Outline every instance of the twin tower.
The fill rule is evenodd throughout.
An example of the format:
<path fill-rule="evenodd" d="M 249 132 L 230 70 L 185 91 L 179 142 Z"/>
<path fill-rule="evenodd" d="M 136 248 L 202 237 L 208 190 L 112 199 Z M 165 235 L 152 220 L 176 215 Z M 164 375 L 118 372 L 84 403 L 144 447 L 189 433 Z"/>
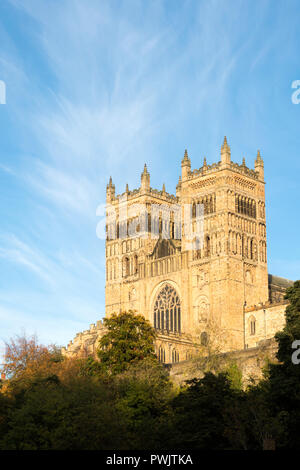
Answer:
<path fill-rule="evenodd" d="M 268 274 L 267 269 L 264 164 L 258 150 L 254 169 L 248 169 L 244 158 L 241 164 L 232 162 L 230 149 L 225 136 L 221 151 L 221 157 L 219 162 L 208 165 L 205 158 L 202 167 L 192 170 L 190 159 L 186 150 L 181 163 L 181 174 L 176 189 L 176 196 L 167 193 L 164 185 L 161 191 L 152 189 L 146 165 L 142 174 L 140 188 L 130 192 L 127 185 L 125 193 L 117 196 L 111 178 L 107 188 L 106 291 L 106 317 L 115 312 L 133 310 L 144 315 L 157 330 L 156 351 L 161 361 L 169 363 L 189 359 L 198 347 L 206 347 L 209 341 L 218 337 L 223 351 L 245 348 L 245 309 L 268 301 Z M 202 207 L 202 243 L 190 245 L 183 226 L 178 231 L 178 220 L 172 211 L 175 206 L 183 208 L 191 206 L 191 224 L 197 224 L 196 207 Z M 141 223 L 141 218 L 134 224 L 133 207 L 143 207 L 143 219 L 150 223 Z M 162 214 L 166 207 L 170 207 L 170 216 L 167 220 L 168 228 Z M 116 215 L 114 228 L 111 223 L 111 212 Z M 153 209 L 155 205 L 157 218 L 153 221 Z M 154 236 L 152 227 L 157 227 Z M 134 230 L 129 230 L 130 223 Z"/>

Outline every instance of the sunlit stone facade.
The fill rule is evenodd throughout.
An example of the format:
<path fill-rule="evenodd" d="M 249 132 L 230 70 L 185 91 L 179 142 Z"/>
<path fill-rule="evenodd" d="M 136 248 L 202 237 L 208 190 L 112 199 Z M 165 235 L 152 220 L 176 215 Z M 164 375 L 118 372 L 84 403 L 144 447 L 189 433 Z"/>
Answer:
<path fill-rule="evenodd" d="M 190 159 L 186 150 L 181 163 L 181 172 L 175 195 L 167 193 L 164 184 L 161 191 L 151 188 L 150 177 L 146 165 L 142 174 L 140 188 L 130 191 L 127 184 L 124 194 L 117 195 L 111 178 L 107 187 L 106 285 L 105 292 L 106 316 L 124 311 L 133 310 L 144 315 L 157 330 L 156 352 L 162 362 L 169 363 L 182 361 L 190 358 L 201 348 L 205 348 L 214 335 L 221 351 L 230 351 L 255 346 L 262 340 L 273 336 L 278 325 L 283 325 L 285 305 L 282 301 L 282 294 L 287 286 L 277 289 L 268 282 L 265 202 L 264 162 L 258 150 L 254 168 L 249 170 L 243 158 L 242 164 L 232 162 L 230 148 L 225 137 L 221 150 L 220 161 L 208 166 L 205 157 L 201 168 L 192 170 Z M 103 334 L 102 325 L 98 334 L 92 325 L 94 332 L 85 346 L 91 353 L 95 348 L 95 339 Z M 197 224 L 198 207 L 203 208 L 202 237 L 197 243 Z M 191 211 L 191 235 L 184 224 L 185 206 Z M 67 350 L 70 354 L 84 344 L 82 337 L 76 344 L 71 343 Z M 266 311 L 269 321 L 262 325 Z M 274 298 L 279 292 L 280 298 Z M 274 309 L 277 300 L 279 306 Z"/>

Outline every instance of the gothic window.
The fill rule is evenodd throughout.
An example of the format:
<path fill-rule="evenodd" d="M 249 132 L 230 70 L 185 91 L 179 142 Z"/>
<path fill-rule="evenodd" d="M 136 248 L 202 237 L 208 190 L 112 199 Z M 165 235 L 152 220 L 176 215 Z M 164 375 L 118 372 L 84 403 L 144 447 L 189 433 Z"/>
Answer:
<path fill-rule="evenodd" d="M 253 240 L 251 240 L 250 243 L 250 259 L 253 259 Z"/>
<path fill-rule="evenodd" d="M 130 273 L 130 261 L 128 257 L 124 257 L 123 260 L 123 277 L 125 277 L 129 275 Z"/>
<path fill-rule="evenodd" d="M 158 238 L 159 234 L 159 226 L 160 224 L 159 217 L 158 217 L 154 215 L 151 218 L 151 232 L 153 236 Z"/>
<path fill-rule="evenodd" d="M 174 349 L 173 348 L 172 355 L 172 363 L 180 362 L 179 361 L 179 353 Z"/>
<path fill-rule="evenodd" d="M 165 349 L 161 347 L 159 349 L 158 356 L 159 362 L 165 363 Z"/>
<path fill-rule="evenodd" d="M 255 218 L 256 218 L 256 204 L 255 200 L 250 199 L 240 196 L 236 194 L 235 199 L 235 209 L 237 213 L 244 214 L 250 217 Z"/>
<path fill-rule="evenodd" d="M 171 222 L 171 238 L 174 239 L 175 237 L 175 231 L 174 224 L 175 226 L 174 222 Z"/>
<path fill-rule="evenodd" d="M 138 257 L 136 254 L 134 257 L 134 273 L 137 274 L 138 272 Z"/>
<path fill-rule="evenodd" d="M 200 338 L 200 342 L 201 346 L 207 346 L 208 342 L 208 336 L 207 331 L 206 333 L 205 331 L 201 333 Z"/>
<path fill-rule="evenodd" d="M 256 321 L 255 317 L 252 316 L 250 319 L 250 335 L 255 335 L 256 333 Z"/>
<path fill-rule="evenodd" d="M 246 214 L 246 202 L 244 196 L 242 199 L 242 213 L 245 214 Z"/>
<path fill-rule="evenodd" d="M 209 212 L 212 213 L 214 212 L 213 203 L 213 198 L 211 195 L 210 200 L 210 208 Z"/>
<path fill-rule="evenodd" d="M 192 205 L 192 217 L 195 218 L 196 216 L 196 205 L 194 202 Z"/>
<path fill-rule="evenodd" d="M 210 238 L 208 235 L 205 240 L 205 256 L 208 257 L 210 256 Z"/>
<path fill-rule="evenodd" d="M 154 328 L 160 330 L 165 330 L 173 332 L 180 332 L 181 328 L 181 306 L 179 297 L 177 293 L 173 287 L 168 284 L 166 284 L 159 293 L 155 302 L 154 309 Z"/>

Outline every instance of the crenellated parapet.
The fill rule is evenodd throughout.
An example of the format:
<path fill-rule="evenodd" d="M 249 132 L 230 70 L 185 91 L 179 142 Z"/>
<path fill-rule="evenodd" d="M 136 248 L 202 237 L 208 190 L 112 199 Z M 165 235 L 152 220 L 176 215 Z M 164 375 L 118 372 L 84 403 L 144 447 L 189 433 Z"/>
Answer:
<path fill-rule="evenodd" d="M 191 178 L 195 176 L 204 176 L 208 174 L 213 173 L 220 170 L 221 166 L 221 162 L 217 162 L 219 163 L 214 163 L 210 165 L 204 164 L 206 165 L 204 165 L 198 169 L 194 169 L 193 172 L 192 170 L 190 176 Z"/>
<path fill-rule="evenodd" d="M 257 180 L 259 176 L 257 171 L 252 169 L 250 169 L 245 165 L 245 161 L 243 161 L 243 163 L 241 165 L 237 163 L 231 162 L 230 164 L 230 168 L 239 173 L 244 175 L 248 176 Z"/>
<path fill-rule="evenodd" d="M 225 136 L 223 144 L 221 148 L 221 160 L 218 162 L 210 164 L 207 164 L 205 156 L 204 159 L 203 166 L 198 169 L 191 170 L 191 165 L 190 160 L 188 157 L 187 151 L 185 151 L 185 155 L 182 161 L 182 171 L 183 179 L 189 180 L 200 177 L 204 177 L 208 175 L 213 174 L 222 170 L 226 169 L 233 170 L 233 171 L 256 180 L 263 180 L 263 161 L 259 151 L 258 150 L 257 156 L 255 162 L 255 168 L 251 170 L 248 166 L 247 168 L 244 157 L 241 164 L 231 161 L 231 152 Z"/>
<path fill-rule="evenodd" d="M 145 163 L 144 170 L 141 175 L 141 184 L 140 188 L 129 190 L 128 184 L 126 184 L 126 188 L 124 192 L 117 195 L 115 193 L 115 187 L 112 182 L 111 177 L 107 186 L 107 202 L 111 204 L 116 205 L 123 202 L 129 203 L 134 200 L 135 200 L 141 196 L 145 196 L 151 198 L 160 199 L 163 201 L 173 204 L 178 202 L 178 197 L 170 193 L 166 192 L 165 185 L 164 183 L 162 190 L 155 189 L 150 186 L 150 176 Z"/>
<path fill-rule="evenodd" d="M 154 198 L 172 204 L 179 203 L 182 195 L 182 190 L 185 183 L 190 184 L 192 180 L 197 181 L 197 185 L 202 180 L 205 186 L 209 176 L 215 177 L 218 172 L 221 176 L 223 170 L 229 170 L 228 175 L 236 173 L 242 176 L 235 175 L 236 184 L 239 184 L 238 178 L 246 177 L 246 180 L 241 179 L 241 184 L 255 187 L 257 181 L 264 182 L 264 164 L 259 149 L 256 157 L 254 170 L 247 166 L 244 157 L 241 164 L 231 161 L 231 151 L 225 136 L 221 149 L 221 157 L 220 161 L 208 165 L 205 156 L 201 168 L 191 170 L 191 162 L 186 149 L 181 164 L 181 174 L 176 189 L 176 195 L 166 192 L 164 184 L 162 190 L 155 189 L 150 186 L 150 174 L 145 163 L 144 169 L 141 175 L 141 187 L 130 191 L 127 183 L 126 188 L 124 192 L 117 195 L 115 193 L 115 186 L 110 178 L 107 188 L 107 201 L 112 204 L 115 205 L 125 201 L 130 203 L 142 196 L 149 198 L 149 202 Z M 249 178 L 256 181 L 250 182 Z M 215 184 L 215 179 L 210 181 Z"/>
<path fill-rule="evenodd" d="M 105 326 L 100 319 L 97 323 L 91 324 L 89 329 L 83 331 L 76 334 L 75 338 L 69 342 L 66 348 L 62 348 L 62 354 L 67 357 L 86 357 L 90 355 L 95 356 L 99 340 L 105 334 L 106 330 Z"/>
<path fill-rule="evenodd" d="M 162 190 L 158 190 L 150 187 L 148 191 L 144 194 L 158 198 L 170 201 L 170 202 L 175 203 L 178 201 L 178 198 L 174 195 Z M 117 201 L 121 200 L 122 201 L 127 195 L 127 200 L 128 202 L 133 199 L 135 199 L 142 194 L 140 187 L 139 189 L 136 189 L 116 195 L 115 200 Z"/>

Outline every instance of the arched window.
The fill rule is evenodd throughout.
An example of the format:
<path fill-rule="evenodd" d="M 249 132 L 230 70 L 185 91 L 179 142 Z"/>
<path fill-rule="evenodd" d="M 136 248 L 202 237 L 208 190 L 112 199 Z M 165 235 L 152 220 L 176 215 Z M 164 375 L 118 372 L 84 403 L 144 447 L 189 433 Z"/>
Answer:
<path fill-rule="evenodd" d="M 196 206 L 195 201 L 192 205 L 192 217 L 195 218 L 196 216 Z"/>
<path fill-rule="evenodd" d="M 125 277 L 129 275 L 130 273 L 130 261 L 128 257 L 124 257 L 123 260 L 123 277 Z"/>
<path fill-rule="evenodd" d="M 165 363 L 165 349 L 160 346 L 159 348 L 158 355 L 159 362 Z"/>
<path fill-rule="evenodd" d="M 186 360 L 188 360 L 192 359 L 192 354 L 189 350 L 187 353 L 186 351 Z"/>
<path fill-rule="evenodd" d="M 135 274 L 138 273 L 138 257 L 136 254 L 134 257 L 134 272 Z"/>
<path fill-rule="evenodd" d="M 154 309 L 154 328 L 160 330 L 165 330 L 173 332 L 181 332 L 181 306 L 179 297 L 176 291 L 173 287 L 166 283 L 159 293 L 155 302 Z"/>
<path fill-rule="evenodd" d="M 179 354 L 174 348 L 172 351 L 172 363 L 180 362 L 179 361 Z"/>
<path fill-rule="evenodd" d="M 250 319 L 250 335 L 255 335 L 256 333 L 256 320 L 254 316 L 253 315 Z"/>
<path fill-rule="evenodd" d="M 253 238 L 250 242 L 250 259 L 253 259 Z"/>
<path fill-rule="evenodd" d="M 205 256 L 208 257 L 210 256 L 210 238 L 208 235 L 205 240 Z"/>
<path fill-rule="evenodd" d="M 200 338 L 200 342 L 201 346 L 207 346 L 208 344 L 208 336 L 207 331 L 206 333 L 205 331 L 201 333 Z"/>

